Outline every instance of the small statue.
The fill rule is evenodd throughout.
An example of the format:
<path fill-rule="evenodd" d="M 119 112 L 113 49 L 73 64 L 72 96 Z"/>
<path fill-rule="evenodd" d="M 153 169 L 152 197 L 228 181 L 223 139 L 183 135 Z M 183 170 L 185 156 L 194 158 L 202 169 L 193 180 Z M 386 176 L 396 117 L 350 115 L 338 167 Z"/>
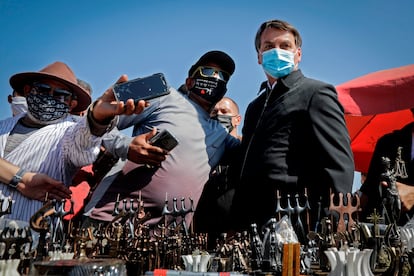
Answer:
<path fill-rule="evenodd" d="M 404 179 L 408 178 L 408 176 L 404 160 L 402 158 L 402 151 L 403 147 L 398 147 L 397 152 L 397 156 L 396 156 L 394 168 L 395 172 L 395 176 Z"/>
<path fill-rule="evenodd" d="M 260 269 L 263 259 L 262 251 L 263 249 L 263 244 L 261 238 L 257 229 L 257 224 L 253 223 L 250 230 L 251 232 L 251 266 L 253 271 Z"/>
<path fill-rule="evenodd" d="M 396 179 L 394 169 L 391 168 L 391 164 L 390 159 L 386 157 L 382 157 L 382 163 L 384 167 L 384 173 L 381 174 L 380 179 L 381 182 L 387 182 L 387 187 L 380 186 L 380 194 L 383 199 L 383 205 L 385 208 L 387 223 L 396 223 L 400 217 L 401 209 L 401 203 L 397 187 L 396 186 Z"/>

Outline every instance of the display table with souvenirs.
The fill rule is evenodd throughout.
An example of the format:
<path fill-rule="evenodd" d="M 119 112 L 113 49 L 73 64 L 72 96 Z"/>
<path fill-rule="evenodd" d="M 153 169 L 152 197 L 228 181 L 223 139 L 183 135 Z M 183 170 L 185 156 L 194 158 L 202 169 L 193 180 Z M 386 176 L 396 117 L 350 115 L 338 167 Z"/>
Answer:
<path fill-rule="evenodd" d="M 174 216 L 174 223 L 168 225 L 160 224 L 151 228 L 145 223 L 150 216 L 145 211 L 145 203 L 139 200 L 116 201 L 112 223 L 94 228 L 84 228 L 62 219 L 69 213 L 64 201 L 47 200 L 39 211 L 31 217 L 29 226 L 21 226 L 19 222 L 3 220 L 0 232 L 0 271 L 5 275 L 198 275 L 269 275 L 293 276 L 298 275 L 351 275 L 355 276 L 380 275 L 413 275 L 414 259 L 414 219 L 402 227 L 374 212 L 369 223 L 360 223 L 355 215 L 359 209 L 359 196 L 355 194 L 332 194 L 328 217 L 321 217 L 319 225 L 314 229 L 310 229 L 306 223 L 308 208 L 306 193 L 302 195 L 277 196 L 278 206 L 274 216 L 260 229 L 253 223 L 249 229 L 232 235 L 224 233 L 216 240 L 214 248 L 207 248 L 208 240 L 208 233 L 195 233 L 183 223 L 183 218 L 195 210 L 185 207 L 184 201 L 193 203 L 190 198 L 172 199 L 174 209 L 168 209 L 168 199 L 166 199 L 164 216 Z M 1 217 L 9 213 L 13 207 L 12 199 L 0 195 Z"/>

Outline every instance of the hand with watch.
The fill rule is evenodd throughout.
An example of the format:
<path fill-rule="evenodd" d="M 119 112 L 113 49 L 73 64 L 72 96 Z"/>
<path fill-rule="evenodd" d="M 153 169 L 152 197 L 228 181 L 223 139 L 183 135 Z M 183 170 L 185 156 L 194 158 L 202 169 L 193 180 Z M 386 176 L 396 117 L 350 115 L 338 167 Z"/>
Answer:
<path fill-rule="evenodd" d="M 18 184 L 23 181 L 23 176 L 26 172 L 26 171 L 20 168 L 17 172 L 12 178 L 8 185 L 13 188 L 17 189 Z"/>
<path fill-rule="evenodd" d="M 45 200 L 47 194 L 49 199 L 53 199 L 60 200 L 66 198 L 70 198 L 71 192 L 63 183 L 52 178 L 44 174 L 40 173 L 27 172 L 23 169 L 16 166 L 5 160 L 0 158 L 0 181 L 12 188 L 17 190 L 25 196 L 29 198 L 41 201 Z"/>

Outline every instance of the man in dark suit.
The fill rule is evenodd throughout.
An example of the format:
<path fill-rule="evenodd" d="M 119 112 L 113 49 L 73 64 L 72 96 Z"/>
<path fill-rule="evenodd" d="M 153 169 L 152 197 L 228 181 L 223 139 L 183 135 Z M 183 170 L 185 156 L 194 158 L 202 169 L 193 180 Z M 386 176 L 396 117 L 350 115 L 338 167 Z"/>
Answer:
<path fill-rule="evenodd" d="M 280 191 L 282 196 L 298 194 L 303 196 L 306 186 L 312 214 L 311 230 L 317 219 L 318 201 L 322 198 L 322 207 L 329 207 L 330 191 L 347 193 L 352 191 L 354 166 L 349 137 L 344 119 L 343 109 L 338 100 L 335 88 L 331 85 L 305 77 L 298 68 L 302 55 L 300 33 L 290 24 L 280 20 L 272 20 L 262 24 L 257 32 L 255 43 L 259 62 L 264 70 L 268 80 L 261 85 L 262 93 L 250 103 L 245 114 L 244 126 L 242 132 L 242 162 L 240 172 L 240 187 L 237 189 L 233 203 L 234 216 L 236 220 L 235 224 L 244 229 L 254 222 L 261 226 L 276 214 L 276 190 Z"/>
<path fill-rule="evenodd" d="M 382 162 L 382 157 L 387 157 L 391 162 L 391 168 L 394 174 L 399 195 L 401 202 L 401 214 L 398 221 L 398 225 L 403 225 L 414 213 L 414 208 L 412 208 L 414 204 L 414 179 L 413 144 L 413 137 L 414 121 L 400 129 L 384 135 L 377 141 L 373 155 L 370 164 L 366 179 L 360 189 L 362 193 L 361 199 L 362 211 L 362 218 L 369 216 L 376 209 L 378 213 L 382 213 L 383 209 L 380 191 L 385 195 L 386 184 L 381 177 L 384 172 L 384 166 Z M 411 110 L 414 117 L 414 109 Z"/>

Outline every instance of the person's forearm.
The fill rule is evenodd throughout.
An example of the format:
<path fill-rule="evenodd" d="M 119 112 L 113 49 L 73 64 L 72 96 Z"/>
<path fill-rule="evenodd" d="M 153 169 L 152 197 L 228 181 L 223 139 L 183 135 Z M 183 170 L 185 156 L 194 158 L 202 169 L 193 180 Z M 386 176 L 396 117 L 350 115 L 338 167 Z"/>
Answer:
<path fill-rule="evenodd" d="M 105 122 L 101 120 L 97 120 L 94 115 L 93 112 L 93 107 L 95 103 L 93 103 L 88 110 L 87 114 L 87 118 L 90 129 L 92 134 L 96 136 L 102 136 L 106 133 L 113 129 L 116 124 L 116 120 L 113 119 L 116 117 L 110 117 L 105 120 Z"/>
<path fill-rule="evenodd" d="M 123 160 L 127 159 L 129 147 L 130 144 L 133 139 L 133 137 L 128 136 L 120 132 L 119 132 L 117 128 L 115 128 L 108 133 L 103 136 L 102 144 L 109 153 L 111 153 L 114 157 L 123 159 Z"/>
<path fill-rule="evenodd" d="M 0 181 L 5 184 L 8 185 L 8 183 L 10 183 L 14 175 L 18 172 L 20 168 L 19 167 L 12 164 L 4 159 L 0 158 Z"/>

